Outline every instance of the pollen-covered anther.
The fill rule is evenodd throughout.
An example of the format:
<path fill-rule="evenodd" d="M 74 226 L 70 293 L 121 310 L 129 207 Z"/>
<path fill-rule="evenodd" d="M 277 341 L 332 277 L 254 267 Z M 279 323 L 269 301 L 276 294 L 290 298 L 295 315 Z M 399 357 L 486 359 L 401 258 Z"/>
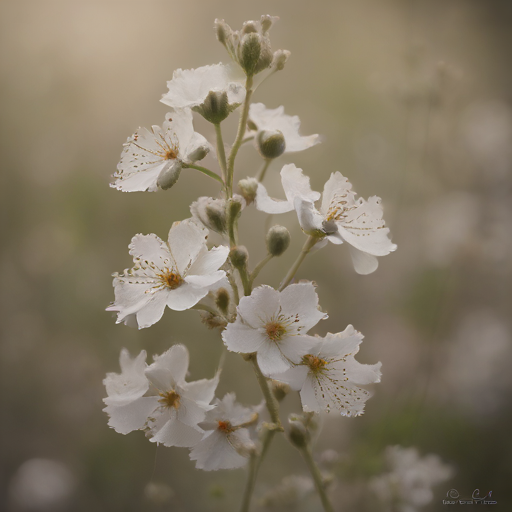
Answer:
<path fill-rule="evenodd" d="M 228 433 L 234 432 L 236 430 L 231 424 L 229 421 L 218 421 L 218 430 L 219 430 L 227 434 Z"/>
<path fill-rule="evenodd" d="M 176 289 L 177 288 L 183 284 L 183 279 L 179 273 L 175 273 L 171 271 L 169 271 L 164 274 L 160 275 L 164 285 L 172 290 Z"/>
<path fill-rule="evenodd" d="M 327 363 L 325 360 L 313 355 L 309 354 L 306 355 L 302 357 L 305 364 L 309 367 L 312 372 L 317 372 L 323 369 Z"/>
<path fill-rule="evenodd" d="M 176 159 L 177 157 L 177 152 L 170 148 L 166 151 L 164 159 L 165 158 L 167 160 Z"/>
<path fill-rule="evenodd" d="M 278 322 L 272 321 L 267 323 L 265 327 L 266 332 L 269 339 L 273 341 L 280 341 L 287 331 L 283 325 Z"/>
<path fill-rule="evenodd" d="M 164 393 L 160 393 L 161 398 L 157 401 L 167 408 L 173 408 L 178 409 L 180 405 L 181 396 L 173 390 Z"/>

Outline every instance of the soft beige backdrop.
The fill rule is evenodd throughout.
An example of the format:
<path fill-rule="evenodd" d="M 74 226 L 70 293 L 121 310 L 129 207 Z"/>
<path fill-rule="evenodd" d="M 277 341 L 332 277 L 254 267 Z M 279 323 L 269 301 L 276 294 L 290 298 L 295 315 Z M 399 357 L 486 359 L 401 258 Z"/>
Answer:
<path fill-rule="evenodd" d="M 273 47 L 293 52 L 285 69 L 257 91 L 256 100 L 301 116 L 303 134 L 323 133 L 323 144 L 275 163 L 269 172 L 268 187 L 280 194 L 278 171 L 283 162 L 293 161 L 310 175 L 317 190 L 336 169 L 348 176 L 361 196 L 380 195 L 398 252 L 383 259 L 375 275 L 356 276 L 344 247 L 329 247 L 310 257 L 297 277 L 316 280 L 321 303 L 331 316 L 316 332 L 337 332 L 350 323 L 366 335 L 359 358 L 364 363 L 383 362 L 383 378 L 361 419 L 326 418 L 317 449 L 333 448 L 340 452 L 339 482 L 333 495 L 337 511 L 369 510 L 364 481 L 380 469 L 383 448 L 391 443 L 418 447 L 421 453 L 437 453 L 457 471 L 455 479 L 436 490 L 431 510 L 442 510 L 441 501 L 451 487 L 468 496 L 476 488 L 489 491 L 502 507 L 510 506 L 511 344 L 512 123 L 510 50 L 512 13 L 509 2 L 372 0 L 348 1 L 79 1 L 22 0 L 0 2 L 2 238 L 1 273 L 2 447 L 0 510 L 136 511 L 145 510 L 200 511 L 235 510 L 241 494 L 244 471 L 196 473 L 185 449 L 158 449 L 137 432 L 124 437 L 109 429 L 102 409 L 102 379 L 107 371 L 117 371 L 120 347 L 160 354 L 172 343 L 185 342 L 190 350 L 192 379 L 212 376 L 222 349 L 218 335 L 198 322 L 196 312 L 167 312 L 158 324 L 140 332 L 116 323 L 104 309 L 113 298 L 110 274 L 130 266 L 127 246 L 132 234 L 154 232 L 164 237 L 172 222 L 189 216 L 188 205 L 198 196 L 217 192 L 201 174 L 185 173 L 172 191 L 154 194 L 123 194 L 107 187 L 125 139 L 138 127 L 161 123 L 167 109 L 158 101 L 173 70 L 228 60 L 212 29 L 214 18 L 224 18 L 234 28 L 264 12 L 282 17 L 272 30 Z M 299 456 L 282 440 L 263 466 L 257 496 L 287 473 L 306 474 Z M 218 394 L 233 390 L 246 404 L 260 401 L 255 379 L 237 356 L 229 354 Z M 272 220 L 289 226 L 294 240 L 287 254 L 260 273 L 262 281 L 275 286 L 304 240 L 293 213 Z M 250 208 L 242 222 L 242 240 L 250 248 L 253 265 L 262 257 L 266 217 Z M 22 464 L 36 458 L 57 460 L 63 473 L 48 483 L 40 472 L 27 477 Z M 169 484 L 175 496 L 160 508 L 143 493 L 149 482 Z M 61 489 L 64 500 L 45 509 L 30 485 Z M 259 165 L 255 151 L 249 146 L 240 152 L 239 178 L 255 173 Z M 297 397 L 288 398 L 282 415 L 299 408 Z M 210 126 L 198 119 L 197 128 L 211 138 Z M 319 510 L 314 497 L 303 510 Z M 226 140 L 233 138 L 233 124 L 226 128 Z"/>

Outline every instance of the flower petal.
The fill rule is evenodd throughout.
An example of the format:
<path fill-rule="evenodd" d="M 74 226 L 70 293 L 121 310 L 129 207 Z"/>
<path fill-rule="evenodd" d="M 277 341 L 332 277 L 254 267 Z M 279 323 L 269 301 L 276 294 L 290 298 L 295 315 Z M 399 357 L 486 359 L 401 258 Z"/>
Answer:
<path fill-rule="evenodd" d="M 297 325 L 301 327 L 301 331 L 304 335 L 307 332 L 321 320 L 327 318 L 327 314 L 322 312 L 318 308 L 318 296 L 315 290 L 315 286 L 310 282 L 304 283 L 291 284 L 282 291 L 280 295 L 280 302 L 282 313 L 286 316 L 298 317 Z"/>
<path fill-rule="evenodd" d="M 149 327 L 159 321 L 163 315 L 167 301 L 169 291 L 165 289 L 162 289 L 149 294 L 151 298 L 145 305 L 138 310 L 136 316 L 139 328 L 140 329 Z"/>
<path fill-rule="evenodd" d="M 352 246 L 349 246 L 349 249 L 354 268 L 356 272 L 361 275 L 367 275 L 373 273 L 378 267 L 378 260 L 376 257 L 364 252 L 357 249 Z"/>
<path fill-rule="evenodd" d="M 252 291 L 251 295 L 241 298 L 238 308 L 237 307 L 238 314 L 244 323 L 254 328 L 262 327 L 279 312 L 280 298 L 280 292 L 267 285 L 263 285 L 256 288 Z"/>
<path fill-rule="evenodd" d="M 110 416 L 108 425 L 119 433 L 126 434 L 134 430 L 142 429 L 145 425 L 148 418 L 158 406 L 158 402 L 157 397 L 141 397 L 125 405 L 109 405 L 102 410 Z"/>
<path fill-rule="evenodd" d="M 282 184 L 287 200 L 293 205 L 295 197 L 298 196 L 313 203 L 320 198 L 320 193 L 311 190 L 310 183 L 310 179 L 308 176 L 304 175 L 302 169 L 298 168 L 293 164 L 286 164 L 281 171 L 281 178 Z"/>
<path fill-rule="evenodd" d="M 146 377 L 152 382 L 155 387 L 161 391 L 168 391 L 174 388 L 175 383 L 180 383 L 184 381 L 188 370 L 189 362 L 189 354 L 188 349 L 183 345 L 180 344 L 172 346 L 169 350 L 158 356 L 154 356 L 154 362 L 145 371 Z"/>
<path fill-rule="evenodd" d="M 160 443 L 168 447 L 174 446 L 181 447 L 191 447 L 197 444 L 202 438 L 203 432 L 183 423 L 173 416 L 149 439 L 152 442 Z"/>
<path fill-rule="evenodd" d="M 225 246 L 221 246 L 217 247 L 213 247 L 209 252 L 205 246 L 198 254 L 197 258 L 191 266 L 188 272 L 188 275 L 202 275 L 200 276 L 211 274 L 218 270 L 225 262 L 229 253 L 229 248 Z"/>
<path fill-rule="evenodd" d="M 162 268 L 169 265 L 171 258 L 169 250 L 165 242 L 156 235 L 152 234 L 145 235 L 137 234 L 132 239 L 129 245 L 129 254 L 134 257 L 134 260 L 139 259 L 154 263 L 157 267 Z"/>
<path fill-rule="evenodd" d="M 258 351 L 263 344 L 267 341 L 267 338 L 257 330 L 243 323 L 237 319 L 236 322 L 228 324 L 227 328 L 222 333 L 223 342 L 230 351 L 241 353 L 250 353 Z"/>
<path fill-rule="evenodd" d="M 209 288 L 208 286 L 198 286 L 189 283 L 187 277 L 185 281 L 180 287 L 173 290 L 169 290 L 167 297 L 167 306 L 171 309 L 177 311 L 183 311 L 192 307 L 208 294 Z M 214 284 L 222 279 L 223 275 L 219 275 L 217 280 L 214 281 Z M 204 276 L 190 276 L 198 278 Z M 211 278 L 206 282 L 209 282 L 215 278 Z"/>
<path fill-rule="evenodd" d="M 303 365 L 298 365 L 300 366 L 295 366 L 282 373 L 278 374 L 273 374 L 272 379 L 282 382 L 287 383 L 293 390 L 299 391 L 303 386 L 308 375 L 308 368 Z"/>
<path fill-rule="evenodd" d="M 183 276 L 187 274 L 190 267 L 194 262 L 205 245 L 208 233 L 207 229 L 200 225 L 194 219 L 186 219 L 186 220 L 173 223 L 168 236 L 168 242 L 172 259 L 175 266 L 179 273 Z"/>

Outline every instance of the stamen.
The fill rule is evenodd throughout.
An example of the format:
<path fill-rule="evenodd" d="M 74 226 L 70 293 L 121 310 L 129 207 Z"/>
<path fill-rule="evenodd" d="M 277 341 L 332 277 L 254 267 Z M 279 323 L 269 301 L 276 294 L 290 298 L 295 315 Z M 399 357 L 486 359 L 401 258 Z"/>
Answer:
<path fill-rule="evenodd" d="M 326 361 L 316 356 L 310 355 L 312 354 L 308 354 L 304 356 L 303 357 L 303 363 L 308 366 L 313 373 L 316 373 L 320 371 L 324 368 L 327 363 Z"/>
<path fill-rule="evenodd" d="M 165 406 L 165 407 L 178 409 L 180 406 L 180 395 L 175 392 L 173 389 L 165 393 L 160 393 L 161 398 L 157 401 Z"/>
<path fill-rule="evenodd" d="M 280 341 L 287 331 L 285 327 L 280 323 L 275 321 L 271 321 L 265 325 L 266 332 L 269 339 L 273 341 Z"/>
<path fill-rule="evenodd" d="M 232 432 L 236 430 L 235 429 L 231 424 L 229 421 L 218 421 L 218 429 L 223 432 L 227 434 Z"/>

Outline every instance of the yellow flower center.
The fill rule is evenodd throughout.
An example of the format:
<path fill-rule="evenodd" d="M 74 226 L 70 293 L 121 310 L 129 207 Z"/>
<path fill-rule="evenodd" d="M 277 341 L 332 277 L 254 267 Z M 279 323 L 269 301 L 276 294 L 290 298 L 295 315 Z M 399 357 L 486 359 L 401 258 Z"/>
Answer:
<path fill-rule="evenodd" d="M 163 274 L 160 276 L 162 280 L 164 285 L 172 290 L 176 289 L 177 288 L 183 284 L 183 280 L 179 273 L 176 273 L 171 271 L 167 271 L 167 272 Z"/>
<path fill-rule="evenodd" d="M 327 363 L 326 361 L 316 356 L 310 355 L 312 354 L 308 354 L 304 356 L 303 357 L 303 363 L 308 366 L 312 372 L 316 373 L 320 371 L 324 368 Z"/>
<path fill-rule="evenodd" d="M 273 341 L 280 341 L 285 334 L 286 334 L 286 330 L 284 326 L 278 322 L 272 321 L 267 323 L 265 327 L 266 332 L 269 339 Z"/>
<path fill-rule="evenodd" d="M 160 397 L 161 397 L 158 401 L 166 407 L 169 408 L 173 408 L 178 409 L 180 405 L 180 395 L 173 390 L 164 393 L 160 393 Z"/>
<path fill-rule="evenodd" d="M 218 429 L 223 432 L 227 434 L 233 432 L 235 429 L 231 424 L 229 421 L 218 421 Z"/>

